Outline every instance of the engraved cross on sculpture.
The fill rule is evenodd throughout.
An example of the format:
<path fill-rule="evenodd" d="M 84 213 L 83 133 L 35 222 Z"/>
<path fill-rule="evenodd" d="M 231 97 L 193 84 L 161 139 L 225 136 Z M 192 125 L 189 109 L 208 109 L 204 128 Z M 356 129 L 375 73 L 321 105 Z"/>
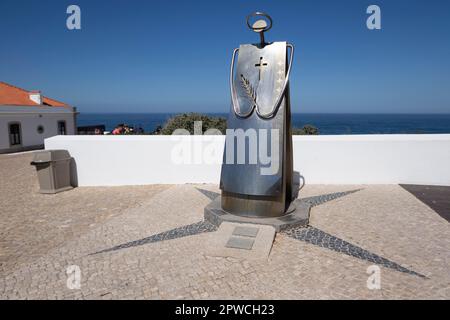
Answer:
<path fill-rule="evenodd" d="M 256 65 L 254 66 L 259 68 L 259 82 L 261 79 L 262 69 L 263 67 L 269 65 L 265 62 L 263 62 L 263 57 L 260 57 L 260 61 L 259 64 L 254 64 Z"/>

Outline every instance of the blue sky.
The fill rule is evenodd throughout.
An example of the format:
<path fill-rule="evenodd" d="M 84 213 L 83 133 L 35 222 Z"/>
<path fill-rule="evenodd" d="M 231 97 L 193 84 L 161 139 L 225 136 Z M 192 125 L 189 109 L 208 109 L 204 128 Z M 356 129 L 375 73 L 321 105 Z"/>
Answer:
<path fill-rule="evenodd" d="M 232 1 L 175 1 L 75 0 L 67 1 L 1 0 L 0 5 L 0 80 L 28 89 L 40 89 L 45 95 L 62 100 L 77 107 L 82 112 L 228 112 L 230 102 L 228 82 L 229 67 L 232 50 L 240 44 L 257 42 L 258 36 L 245 27 L 245 15 L 257 10 L 269 12 L 274 21 L 273 29 L 265 35 L 268 41 L 287 40 L 296 46 L 296 57 L 291 77 L 292 112 L 337 113 L 450 113 L 450 0 L 412 1 L 401 0 L 381 1 L 350 0 L 340 1 L 311 0 L 299 1 Z M 82 13 L 82 30 L 71 31 L 66 28 L 66 7 L 71 4 L 80 5 Z M 368 30 L 366 26 L 366 8 L 371 4 L 379 4 L 382 14 L 382 30 Z"/>

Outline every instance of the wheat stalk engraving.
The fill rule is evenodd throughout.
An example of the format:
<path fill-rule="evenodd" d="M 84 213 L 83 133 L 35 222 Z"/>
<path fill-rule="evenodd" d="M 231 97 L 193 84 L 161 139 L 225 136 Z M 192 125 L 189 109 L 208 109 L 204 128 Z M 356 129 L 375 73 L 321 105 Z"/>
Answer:
<path fill-rule="evenodd" d="M 241 85 L 245 91 L 249 99 L 256 105 L 256 100 L 257 94 L 256 96 L 256 91 L 252 86 L 250 83 L 251 82 L 247 79 L 241 74 L 240 76 L 241 78 Z"/>

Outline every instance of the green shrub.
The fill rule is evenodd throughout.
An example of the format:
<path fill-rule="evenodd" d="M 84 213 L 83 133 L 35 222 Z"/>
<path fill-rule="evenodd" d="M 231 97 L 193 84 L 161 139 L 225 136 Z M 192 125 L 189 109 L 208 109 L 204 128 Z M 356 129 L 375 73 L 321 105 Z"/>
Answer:
<path fill-rule="evenodd" d="M 292 134 L 295 135 L 317 135 L 319 134 L 319 130 L 315 127 L 311 125 L 307 124 L 302 128 L 293 128 L 292 130 Z"/>
<path fill-rule="evenodd" d="M 173 132 L 178 129 L 184 129 L 188 131 L 192 136 L 194 133 L 194 122 L 198 121 L 202 121 L 202 134 L 209 129 L 217 129 L 223 134 L 225 134 L 227 127 L 227 122 L 225 118 L 221 117 L 217 117 L 196 113 L 186 113 L 182 114 L 179 114 L 172 117 L 165 123 L 163 127 L 159 126 L 152 134 L 168 135 L 172 135 Z M 292 135 L 319 135 L 319 130 L 315 127 L 308 124 L 301 128 L 292 128 Z"/>
<path fill-rule="evenodd" d="M 226 130 L 226 119 L 222 117 L 215 117 L 197 113 L 185 113 L 176 115 L 168 120 L 163 127 L 157 134 L 167 135 L 171 135 L 177 129 L 184 129 L 189 131 L 192 136 L 194 133 L 194 122 L 198 121 L 202 121 L 202 133 L 209 129 L 218 129 L 223 135 Z"/>

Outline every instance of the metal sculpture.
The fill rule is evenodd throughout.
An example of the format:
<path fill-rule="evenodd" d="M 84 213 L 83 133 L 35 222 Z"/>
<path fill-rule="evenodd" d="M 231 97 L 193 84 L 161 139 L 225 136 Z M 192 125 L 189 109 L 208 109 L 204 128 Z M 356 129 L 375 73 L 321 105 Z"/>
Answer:
<path fill-rule="evenodd" d="M 244 44 L 233 50 L 230 74 L 231 108 L 227 124 L 227 133 L 220 185 L 223 194 L 205 209 L 205 217 L 216 224 L 224 220 L 266 223 L 270 224 L 277 218 L 290 220 L 297 209 L 295 201 L 298 193 L 298 183 L 294 180 L 292 146 L 291 119 L 289 87 L 289 78 L 294 55 L 294 46 L 286 42 L 266 42 L 264 33 L 271 29 L 273 22 L 270 16 L 264 13 L 256 12 L 247 17 L 247 26 L 260 35 L 260 42 L 256 44 Z"/>

